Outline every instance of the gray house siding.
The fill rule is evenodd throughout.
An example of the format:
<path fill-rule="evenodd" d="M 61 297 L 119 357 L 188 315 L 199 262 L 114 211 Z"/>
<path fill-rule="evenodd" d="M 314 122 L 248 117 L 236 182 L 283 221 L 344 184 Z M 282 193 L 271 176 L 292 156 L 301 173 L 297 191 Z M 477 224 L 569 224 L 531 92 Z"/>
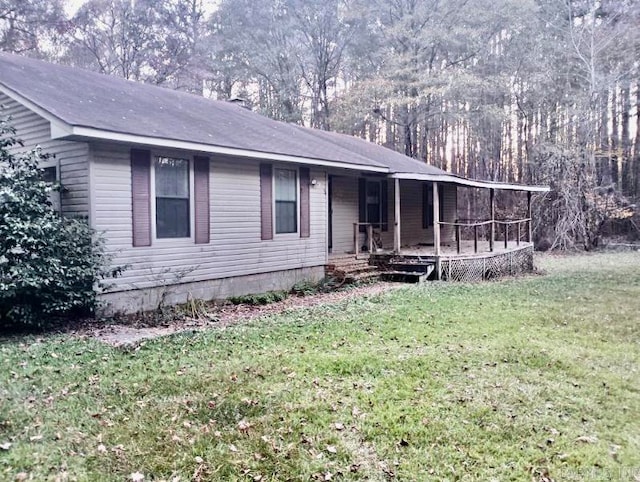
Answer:
<path fill-rule="evenodd" d="M 90 211 L 89 204 L 89 148 L 86 142 L 63 141 L 51 139 L 51 131 L 50 122 L 4 94 L 0 92 L 0 115 L 10 117 L 11 124 L 17 131 L 17 137 L 23 141 L 24 147 L 16 146 L 13 150 L 17 152 L 30 150 L 38 146 L 42 147 L 42 152 L 55 156 L 42 163 L 42 167 L 57 166 L 59 170 L 59 179 L 64 188 L 60 195 L 61 210 L 64 215 L 71 216 L 88 216 Z"/>
<path fill-rule="evenodd" d="M 312 169 L 310 175 L 317 182 L 310 190 L 310 237 L 302 238 L 297 234 L 277 235 L 271 240 L 261 240 L 259 161 L 211 156 L 209 173 L 210 199 L 210 243 L 196 245 L 193 239 L 153 240 L 150 247 L 132 247 L 132 207 L 130 153 L 130 146 L 114 144 L 92 144 L 92 184 L 93 227 L 105 233 L 107 250 L 114 255 L 113 265 L 128 267 L 116 281 L 105 298 L 113 302 L 115 293 L 139 289 L 156 289 L 164 285 L 175 285 L 165 290 L 173 297 L 221 298 L 236 293 L 241 286 L 234 288 L 210 281 L 271 273 L 268 287 L 274 287 L 273 280 L 281 277 L 284 285 L 305 275 L 298 270 L 310 269 L 312 277 L 319 278 L 326 261 L 327 212 L 326 195 L 326 172 L 320 169 Z M 135 298 L 134 293 L 129 293 L 130 302 L 118 309 L 148 309 L 160 295 L 157 291 L 147 299 Z M 191 158 L 196 153 L 152 151 L 152 157 L 161 154 Z M 244 292 L 250 292 L 251 280 L 245 279 Z"/>

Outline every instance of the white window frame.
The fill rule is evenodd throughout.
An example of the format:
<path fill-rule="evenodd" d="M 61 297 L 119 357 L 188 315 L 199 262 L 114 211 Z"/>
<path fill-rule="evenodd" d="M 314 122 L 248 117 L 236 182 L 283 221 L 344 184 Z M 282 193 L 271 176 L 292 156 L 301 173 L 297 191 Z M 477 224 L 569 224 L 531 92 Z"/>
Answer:
<path fill-rule="evenodd" d="M 274 164 L 272 168 L 272 222 L 274 239 L 299 238 L 300 228 L 300 177 L 299 166 L 294 166 L 283 164 Z M 277 211 L 276 206 L 276 170 L 286 170 L 295 171 L 296 175 L 296 231 L 289 233 L 277 233 L 276 224 L 276 215 Z"/>
<path fill-rule="evenodd" d="M 194 176 L 194 162 L 193 155 L 185 155 L 185 153 L 160 151 L 151 153 L 150 185 L 152 245 L 193 245 L 195 242 L 195 223 Z M 171 238 L 157 238 L 156 216 L 157 212 L 156 203 L 156 187 L 155 182 L 156 178 L 155 173 L 157 159 L 161 157 L 187 160 L 189 164 L 189 237 Z"/>

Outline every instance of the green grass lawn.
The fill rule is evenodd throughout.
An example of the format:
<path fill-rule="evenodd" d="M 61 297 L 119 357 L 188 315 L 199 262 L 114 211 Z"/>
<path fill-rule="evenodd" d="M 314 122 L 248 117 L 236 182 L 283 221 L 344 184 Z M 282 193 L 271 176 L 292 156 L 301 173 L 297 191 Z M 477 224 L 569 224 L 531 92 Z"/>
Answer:
<path fill-rule="evenodd" d="M 176 335 L 150 341 L 136 349 L 124 350 L 61 335 L 4 340 L 0 345 L 0 480 L 130 480 L 137 472 L 148 480 L 498 480 L 640 480 L 640 253 L 541 258 L 538 262 L 548 275 L 471 285 L 430 283 L 334 305 L 294 311 L 228 329 Z"/>

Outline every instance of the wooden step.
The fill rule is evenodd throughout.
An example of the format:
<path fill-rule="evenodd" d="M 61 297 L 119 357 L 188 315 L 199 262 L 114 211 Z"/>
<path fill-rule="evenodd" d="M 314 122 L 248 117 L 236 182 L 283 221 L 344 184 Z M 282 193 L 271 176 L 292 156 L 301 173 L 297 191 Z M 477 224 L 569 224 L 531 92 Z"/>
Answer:
<path fill-rule="evenodd" d="M 387 265 L 388 271 L 401 272 L 409 272 L 430 273 L 434 271 L 435 264 L 427 263 L 419 263 L 421 264 L 413 263 L 393 262 Z"/>
<path fill-rule="evenodd" d="M 334 265 L 328 265 L 326 269 L 331 270 L 338 270 L 345 271 L 358 270 L 358 269 L 371 267 L 373 266 L 366 263 L 350 263 L 352 264 Z"/>
<path fill-rule="evenodd" d="M 380 278 L 385 281 L 397 282 L 412 283 L 422 283 L 426 281 L 431 273 L 419 272 L 397 271 L 386 271 L 380 273 Z"/>
<path fill-rule="evenodd" d="M 380 279 L 381 272 L 375 269 L 372 270 L 359 273 L 353 275 L 349 275 L 351 276 L 346 279 L 352 282 L 370 282 Z"/>

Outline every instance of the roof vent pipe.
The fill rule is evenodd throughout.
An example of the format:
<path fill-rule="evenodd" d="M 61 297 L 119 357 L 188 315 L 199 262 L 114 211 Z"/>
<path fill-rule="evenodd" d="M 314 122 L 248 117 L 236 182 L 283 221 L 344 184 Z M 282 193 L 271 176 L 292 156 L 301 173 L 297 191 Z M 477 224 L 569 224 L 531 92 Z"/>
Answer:
<path fill-rule="evenodd" d="M 234 96 L 230 98 L 229 97 L 228 102 L 251 111 L 251 108 L 247 99 L 241 97 L 235 96 Z"/>

